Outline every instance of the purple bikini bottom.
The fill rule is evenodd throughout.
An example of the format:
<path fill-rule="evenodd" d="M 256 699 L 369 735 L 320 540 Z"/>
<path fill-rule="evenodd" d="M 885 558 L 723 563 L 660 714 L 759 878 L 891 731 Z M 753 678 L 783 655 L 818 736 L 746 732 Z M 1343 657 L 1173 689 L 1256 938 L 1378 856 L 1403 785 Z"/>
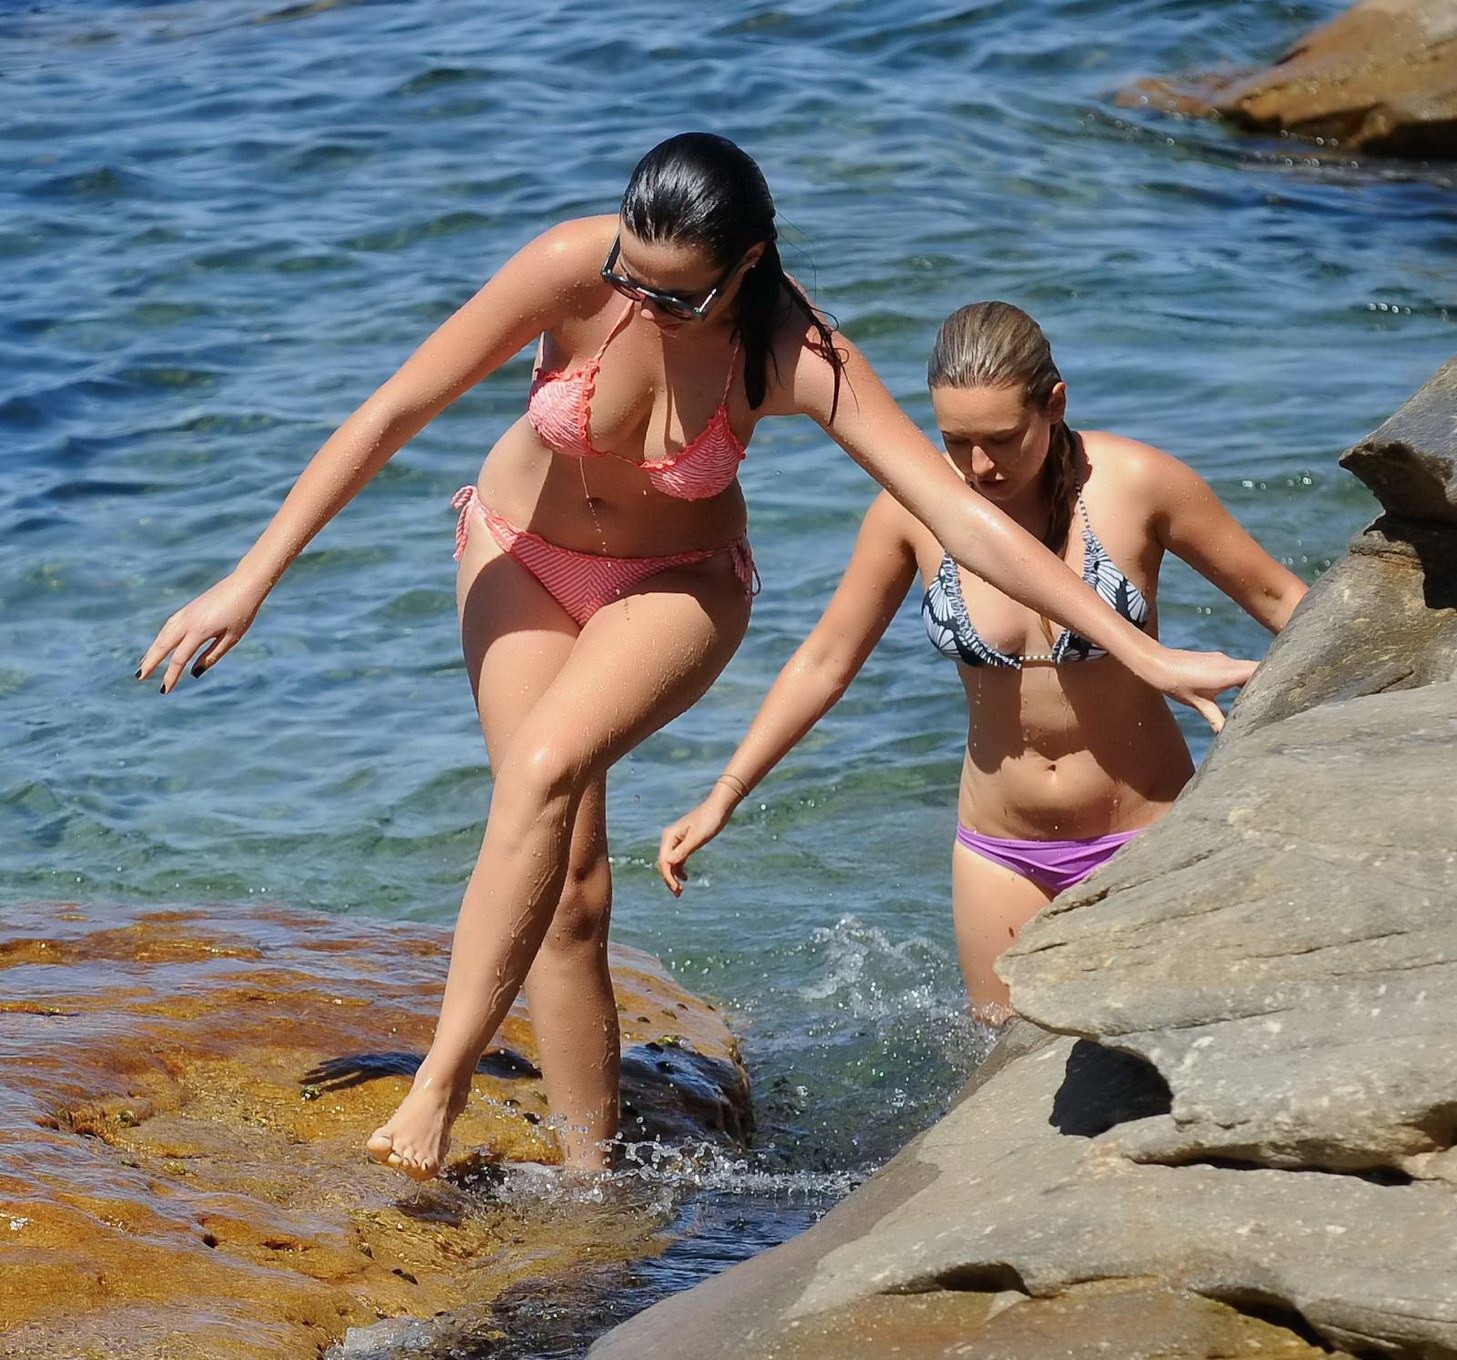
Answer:
<path fill-rule="evenodd" d="M 959 824 L 956 835 L 957 843 L 988 860 L 1000 865 L 1058 894 L 1082 881 L 1108 860 L 1125 844 L 1140 833 L 1135 831 L 1079 840 L 1028 840 L 1002 839 L 981 835 Z"/>

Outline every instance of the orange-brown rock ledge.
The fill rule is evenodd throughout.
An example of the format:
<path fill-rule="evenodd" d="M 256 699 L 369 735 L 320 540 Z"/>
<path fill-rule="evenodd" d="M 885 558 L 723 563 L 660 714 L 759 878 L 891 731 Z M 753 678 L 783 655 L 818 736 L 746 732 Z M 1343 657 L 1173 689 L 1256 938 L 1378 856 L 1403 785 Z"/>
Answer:
<path fill-rule="evenodd" d="M 0 937 L 0 1352 L 9 1357 L 270 1360 L 319 1354 L 347 1330 L 387 1316 L 481 1306 L 519 1279 L 657 1251 L 651 1223 L 625 1215 L 542 1217 L 488 1207 L 450 1183 L 420 1188 L 367 1160 L 362 1142 L 396 1105 L 429 1038 L 448 955 L 444 930 L 257 908 L 220 907 L 170 911 L 43 905 L 5 908 Z M 624 1039 L 624 1124 L 637 1136 L 741 1143 L 748 1129 L 748 1085 L 732 1038 L 714 1009 L 679 988 L 649 955 L 616 947 L 611 958 Z M 557 1161 L 526 1014 L 516 1009 L 479 1069 L 468 1109 L 456 1127 L 455 1153 L 489 1161 Z"/>
<path fill-rule="evenodd" d="M 1141 81 L 1118 97 L 1123 106 L 1149 105 L 1167 112 L 1204 117 L 1219 116 L 1249 131 L 1299 134 L 1352 152 L 1421 159 L 1457 160 L 1457 6 L 1450 0 L 1358 0 L 1347 11 L 1301 38 L 1269 67 Z"/>

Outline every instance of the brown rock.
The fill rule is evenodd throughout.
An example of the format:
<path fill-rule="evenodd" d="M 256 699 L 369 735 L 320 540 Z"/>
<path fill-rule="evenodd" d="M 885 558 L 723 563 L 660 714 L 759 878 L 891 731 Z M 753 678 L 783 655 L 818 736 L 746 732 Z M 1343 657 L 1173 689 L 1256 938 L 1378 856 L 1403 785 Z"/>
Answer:
<path fill-rule="evenodd" d="M 521 1278 L 644 1254 L 643 1226 L 577 1206 L 569 1215 L 522 1217 L 446 1182 L 420 1188 L 368 1160 L 362 1142 L 400 1100 L 431 1033 L 449 946 L 445 931 L 263 909 L 153 912 L 39 907 L 7 908 L 0 954 L 0 1328 L 9 1357 L 228 1357 L 232 1360 L 314 1356 L 353 1324 L 485 1302 Z M 736 1141 L 747 1124 L 747 1083 L 724 1023 L 640 952 L 615 947 L 612 964 L 624 1035 L 624 1099 L 645 1135 Z M 526 1018 L 514 1009 L 475 1080 L 470 1105 L 456 1127 L 455 1153 L 473 1162 L 559 1160 Z"/>
<path fill-rule="evenodd" d="M 1349 150 L 1394 156 L 1447 159 L 1457 157 L 1457 7 L 1448 0 L 1361 0 L 1341 16 L 1305 36 L 1268 68 L 1141 81 L 1117 97 L 1122 106 L 1150 105 L 1169 112 L 1201 116 L 1219 115 L 1250 131 L 1293 133 L 1332 141 Z"/>

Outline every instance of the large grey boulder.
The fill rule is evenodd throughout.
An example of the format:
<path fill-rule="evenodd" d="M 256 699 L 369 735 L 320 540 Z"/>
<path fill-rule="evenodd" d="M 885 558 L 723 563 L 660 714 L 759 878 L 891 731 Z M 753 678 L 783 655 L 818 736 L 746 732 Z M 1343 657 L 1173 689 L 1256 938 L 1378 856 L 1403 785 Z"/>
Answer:
<path fill-rule="evenodd" d="M 1457 1177 L 1457 1160 L 1450 1152 L 1457 1126 L 1457 795 L 1457 680 L 1416 689 L 1343 700 L 1280 720 L 1247 735 L 1190 795 L 1179 817 L 1154 828 L 1102 875 L 1049 906 L 1003 964 L 1021 1012 L 1048 1028 L 1085 1035 L 1152 1062 L 1173 1091 L 1169 1113 L 1125 1130 L 1119 1149 L 1140 1161 L 1186 1162 L 1218 1155 L 1269 1166 L 1399 1170 L 1409 1175 Z"/>
<path fill-rule="evenodd" d="M 1022 1014 L 1051 1029 L 1090 1037 L 1153 1062 L 1173 1091 L 1169 1114 L 1122 1135 L 1126 1156 L 1169 1162 L 1231 1156 L 1271 1166 L 1370 1169 L 1457 1181 L 1457 681 L 1457 534 L 1453 482 L 1457 364 L 1450 363 L 1391 419 L 1341 459 L 1383 498 L 1388 511 L 1316 585 L 1272 648 L 1196 780 L 1171 814 L 1095 877 L 1048 906 L 1001 962 Z"/>
<path fill-rule="evenodd" d="M 1417 1360 L 1457 1357 L 1457 663 L 1457 534 L 1451 465 L 1457 386 L 1453 365 L 1344 461 L 1383 497 L 1388 511 L 1306 597 L 1175 810 L 1084 885 L 1048 905 L 1001 964 L 1020 1014 L 948 1116 L 806 1234 L 626 1323 L 593 1348 L 593 1360 L 848 1360 L 881 1355 L 1037 1360 L 1086 1357 L 1393 1356 Z"/>

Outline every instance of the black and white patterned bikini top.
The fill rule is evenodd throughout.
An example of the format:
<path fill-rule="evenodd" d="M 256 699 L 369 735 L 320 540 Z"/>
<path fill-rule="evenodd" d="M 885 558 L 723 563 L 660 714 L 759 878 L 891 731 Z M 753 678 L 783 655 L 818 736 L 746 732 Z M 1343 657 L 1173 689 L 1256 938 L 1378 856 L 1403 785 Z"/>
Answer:
<path fill-rule="evenodd" d="M 931 643 L 941 654 L 970 666 L 989 666 L 1018 669 L 1028 660 L 1063 664 L 1102 657 L 1105 650 L 1065 629 L 1047 654 L 1009 654 L 993 648 L 981 637 L 967 615 L 957 565 L 949 554 L 944 554 L 937 574 L 922 600 L 922 619 Z M 1149 604 L 1141 592 L 1113 562 L 1093 530 L 1080 492 L 1076 502 L 1083 524 L 1084 556 L 1083 579 L 1121 616 L 1142 629 L 1150 614 Z"/>

